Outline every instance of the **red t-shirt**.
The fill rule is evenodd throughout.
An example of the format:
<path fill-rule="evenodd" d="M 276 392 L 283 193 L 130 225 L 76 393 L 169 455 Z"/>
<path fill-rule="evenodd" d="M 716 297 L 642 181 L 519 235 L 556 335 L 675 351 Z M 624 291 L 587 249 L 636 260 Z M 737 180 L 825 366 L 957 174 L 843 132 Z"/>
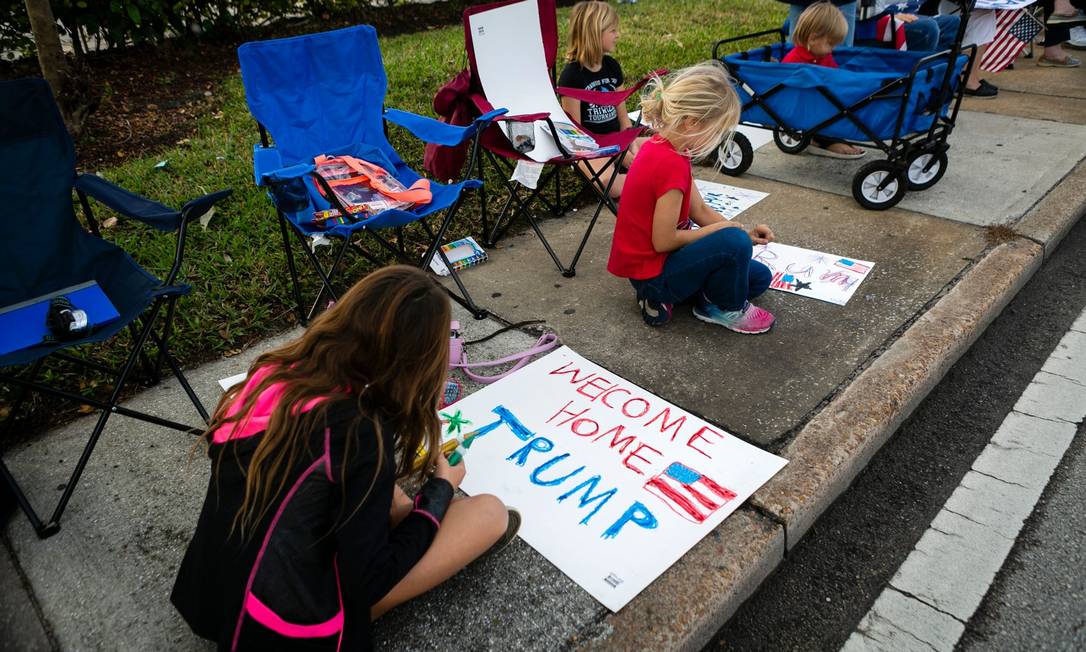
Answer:
<path fill-rule="evenodd" d="M 652 242 L 653 218 L 657 200 L 670 190 L 676 189 L 683 193 L 680 213 L 677 217 L 676 228 L 687 228 L 689 224 L 689 196 L 692 183 L 691 160 L 677 152 L 668 140 L 655 136 L 643 144 L 629 169 L 619 204 L 618 213 L 607 270 L 617 276 L 641 280 L 653 278 L 661 274 L 667 254 L 655 251 Z"/>
<path fill-rule="evenodd" d="M 821 57 L 817 57 L 804 47 L 796 44 L 787 55 L 782 59 L 781 63 L 799 63 L 810 64 L 833 68 L 838 68 L 838 65 L 833 58 L 832 53 L 827 54 Z"/>

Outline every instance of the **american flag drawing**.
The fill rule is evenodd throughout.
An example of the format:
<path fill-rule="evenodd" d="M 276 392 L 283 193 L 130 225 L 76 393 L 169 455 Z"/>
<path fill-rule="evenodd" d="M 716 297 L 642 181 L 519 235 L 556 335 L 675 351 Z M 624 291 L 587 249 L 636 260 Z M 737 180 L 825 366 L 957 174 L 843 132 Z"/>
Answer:
<path fill-rule="evenodd" d="M 1043 28 L 1042 24 L 1024 9 L 997 10 L 996 35 L 988 45 L 979 63 L 981 69 L 990 72 L 999 72 L 1011 64 L 1025 47 Z"/>
<path fill-rule="evenodd" d="M 862 275 L 866 274 L 870 271 L 870 267 L 861 263 L 848 259 L 842 258 L 837 261 L 835 265 Z"/>
<path fill-rule="evenodd" d="M 721 486 L 710 478 L 678 462 L 673 462 L 662 472 L 653 477 L 645 483 L 644 488 L 658 498 L 679 515 L 695 523 L 702 523 L 715 511 L 736 497 L 734 492 Z"/>
<path fill-rule="evenodd" d="M 771 280 L 771 287 L 776 289 L 787 290 L 796 290 L 795 276 L 781 272 L 775 272 Z"/>

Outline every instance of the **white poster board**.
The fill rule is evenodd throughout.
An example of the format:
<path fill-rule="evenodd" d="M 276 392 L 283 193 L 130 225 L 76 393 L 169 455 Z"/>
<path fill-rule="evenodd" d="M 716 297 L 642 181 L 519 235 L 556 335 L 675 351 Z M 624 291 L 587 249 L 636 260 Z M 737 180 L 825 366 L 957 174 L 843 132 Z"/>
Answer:
<path fill-rule="evenodd" d="M 520 535 L 525 541 L 608 608 L 616 612 L 684 554 L 786 464 L 785 460 L 740 440 L 563 347 L 441 411 L 460 427 L 460 437 L 478 431 L 465 455 L 468 472 L 462 487 L 469 494 L 492 493 L 523 513 Z"/>
<path fill-rule="evenodd" d="M 774 274 L 769 288 L 809 297 L 844 306 L 855 292 L 862 281 L 869 276 L 874 266 L 873 262 L 858 260 L 778 243 L 771 243 L 767 245 L 755 245 L 752 258 L 767 265 Z"/>
<path fill-rule="evenodd" d="M 508 115 L 548 113 L 558 129 L 570 123 L 554 92 L 540 34 L 538 4 L 536 0 L 526 0 L 517 3 L 475 14 L 468 18 L 478 75 L 487 99 L 495 108 L 508 108 Z M 561 155 L 545 122 L 535 121 L 535 148 L 525 154 L 537 162 L 545 162 Z"/>
<path fill-rule="evenodd" d="M 695 184 L 705 202 L 710 208 L 724 216 L 726 220 L 731 220 L 756 203 L 767 197 L 768 193 L 736 187 L 729 185 L 696 179 Z"/>

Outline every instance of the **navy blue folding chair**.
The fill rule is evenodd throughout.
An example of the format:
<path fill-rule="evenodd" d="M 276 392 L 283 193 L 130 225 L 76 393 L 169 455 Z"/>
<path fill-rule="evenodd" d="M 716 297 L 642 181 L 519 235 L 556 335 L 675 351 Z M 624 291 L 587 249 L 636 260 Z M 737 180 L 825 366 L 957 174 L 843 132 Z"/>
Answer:
<path fill-rule="evenodd" d="M 427 270 L 435 254 L 452 270 L 440 245 L 462 202 L 465 191 L 481 187 L 481 181 L 470 178 L 478 159 L 477 134 L 505 110 L 493 110 L 464 128 L 402 111 L 384 108 L 387 80 L 374 27 L 363 25 L 328 32 L 243 44 L 238 53 L 248 106 L 258 124 L 261 142 L 254 147 L 254 174 L 257 185 L 266 188 L 276 208 L 299 316 L 303 323 L 313 317 L 326 293 L 334 301 L 338 296 L 332 281 L 348 249 L 375 264 L 381 263 L 354 238 L 355 233 L 366 235 L 398 260 Z M 314 158 L 321 155 L 349 155 L 381 166 L 408 188 L 421 177 L 402 161 L 387 139 L 385 121 L 400 125 L 422 141 L 452 146 L 474 140 L 463 181 L 449 185 L 431 181 L 432 202 L 405 210 L 386 210 L 352 223 L 325 228 L 314 223 L 314 212 L 332 209 L 348 213 L 314 168 Z M 308 310 L 303 304 L 289 233 L 293 233 L 322 283 Z M 403 226 L 418 222 L 429 241 L 421 259 L 409 255 L 403 240 Z M 474 302 L 455 270 L 450 274 L 459 291 L 449 294 L 480 319 L 487 313 Z M 309 238 L 322 235 L 338 242 L 331 254 L 331 264 L 325 267 L 311 248 Z M 427 219 L 445 211 L 437 230 Z M 395 244 L 381 233 L 390 230 L 397 234 Z"/>
<path fill-rule="evenodd" d="M 2 444 L 32 390 L 97 408 L 101 413 L 51 516 L 43 522 L 0 456 L 0 474 L 41 539 L 58 532 L 61 517 L 110 415 L 116 413 L 186 432 L 198 433 L 203 430 L 117 405 L 126 382 L 138 378 L 147 383 L 157 382 L 163 363 L 169 367 L 206 424 L 208 415 L 167 347 L 178 299 L 191 289 L 178 281 L 184 251 L 186 226 L 232 192 L 227 189 L 190 201 L 179 211 L 127 191 L 93 174 L 76 174 L 73 145 L 47 84 L 39 78 L 0 82 L 0 197 L 5 216 L 0 221 L 0 311 L 93 280 L 120 316 L 74 340 L 60 341 L 49 339 L 0 355 L 0 381 L 17 387 L 11 411 L 0 429 Z M 102 238 L 87 198 L 93 198 L 122 215 L 134 218 L 160 231 L 177 233 L 174 264 L 164 281 L 147 272 L 116 245 Z M 97 400 L 38 382 L 45 360 L 58 359 L 113 377 L 113 386 L 107 400 Z M 74 347 L 108 340 L 127 328 L 132 338 L 131 349 L 120 369 L 68 351 Z M 73 188 L 82 205 L 89 231 L 81 225 L 74 212 Z M 8 344 L 20 333 L 0 331 L 0 342 Z M 151 358 L 143 349 L 150 340 L 158 352 Z"/>

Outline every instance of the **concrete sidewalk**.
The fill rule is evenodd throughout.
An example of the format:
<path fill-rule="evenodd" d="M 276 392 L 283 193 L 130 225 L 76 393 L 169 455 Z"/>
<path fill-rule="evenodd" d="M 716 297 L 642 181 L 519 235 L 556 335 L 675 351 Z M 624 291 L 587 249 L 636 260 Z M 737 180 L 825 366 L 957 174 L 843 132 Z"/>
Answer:
<path fill-rule="evenodd" d="M 789 466 L 618 614 L 611 614 L 519 539 L 504 552 L 469 568 L 442 587 L 381 619 L 376 634 L 380 647 L 394 649 L 484 649 L 540 649 L 598 647 L 614 649 L 698 649 L 755 588 L 1024 282 L 1086 208 L 1086 70 L 1040 70 L 1023 60 L 1017 70 L 994 80 L 1004 88 L 998 101 L 967 101 L 954 136 L 947 175 L 933 190 L 910 194 L 898 208 L 878 214 L 861 210 L 849 196 L 849 167 L 761 148 L 747 176 L 727 180 L 702 167 L 697 176 L 769 192 L 739 220 L 771 224 L 779 241 L 876 262 L 874 273 L 845 307 L 772 291 L 761 303 L 778 315 L 778 325 L 770 334 L 750 339 L 695 321 L 684 307 L 670 326 L 655 331 L 641 324 L 630 286 L 604 272 L 614 216 L 602 217 L 573 279 L 562 278 L 531 233 L 508 239 L 491 252 L 491 261 L 464 274 L 479 299 L 506 320 L 545 319 L 574 350 L 664 398 L 790 460 Z M 207 463 L 183 435 L 114 416 L 55 537 L 40 542 L 18 513 L 5 529 L 0 557 L 0 639 L 15 649 L 210 649 L 192 635 L 168 604 L 169 589 L 207 486 Z M 81 420 L 8 450 L 4 457 L 41 506 L 52 497 L 91 425 Z M 252 356 L 294 334 L 285 334 L 237 357 L 203 366 L 189 376 L 208 405 L 218 398 L 217 380 L 243 370 Z M 134 397 L 132 403 L 168 417 L 195 421 L 195 414 L 173 382 Z M 560 253 L 568 257 L 587 217 L 582 212 L 544 224 Z M 528 347 L 535 337 L 515 331 L 473 348 L 472 357 L 491 357 Z M 488 333 L 499 324 L 462 317 L 469 336 Z M 991 232 L 989 225 L 1005 225 L 1014 231 Z"/>

